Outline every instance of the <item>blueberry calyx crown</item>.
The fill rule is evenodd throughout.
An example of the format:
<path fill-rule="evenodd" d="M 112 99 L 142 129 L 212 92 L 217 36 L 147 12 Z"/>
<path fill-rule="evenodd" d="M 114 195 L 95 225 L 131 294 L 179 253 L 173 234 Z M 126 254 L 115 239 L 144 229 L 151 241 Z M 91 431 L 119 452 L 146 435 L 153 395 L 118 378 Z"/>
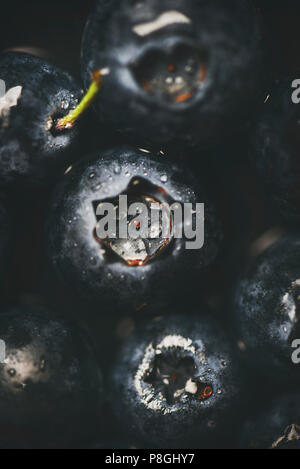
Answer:
<path fill-rule="evenodd" d="M 178 335 L 167 335 L 158 345 L 150 344 L 146 349 L 143 361 L 140 366 L 135 377 L 135 387 L 144 405 L 153 410 L 160 410 L 164 409 L 164 412 L 175 412 L 178 408 L 177 404 L 192 399 L 200 401 L 206 401 L 213 395 L 214 391 L 211 383 L 199 377 L 199 368 L 196 357 L 197 353 L 196 349 L 191 340 Z"/>
<path fill-rule="evenodd" d="M 120 203 L 120 197 L 98 201 L 94 201 L 93 205 L 98 225 L 101 218 L 97 216 L 98 209 L 105 203 L 113 204 L 116 215 L 116 230 L 113 235 L 103 239 L 98 236 L 97 227 L 94 231 L 93 236 L 103 249 L 107 249 L 120 258 L 129 266 L 133 267 L 146 265 L 151 260 L 155 258 L 164 250 L 169 246 L 173 238 L 173 216 L 168 206 L 163 203 L 172 200 L 163 189 L 154 185 L 142 178 L 137 177 L 132 180 L 124 193 L 119 195 L 126 195 L 127 199 L 127 203 L 125 208 L 121 208 Z M 129 236 L 125 238 L 120 236 L 120 227 L 122 220 L 126 219 L 128 228 L 134 228 L 138 234 L 140 227 L 140 223 L 137 218 L 141 214 L 138 209 L 136 215 L 128 215 L 127 208 L 133 204 L 142 204 L 147 209 L 148 217 L 148 232 L 150 237 L 139 236 L 133 237 L 128 230 Z M 168 233 L 164 233 L 164 227 L 168 227 Z M 153 215 L 156 210 L 157 216 Z M 154 218 L 149 217 L 150 213 Z"/>
<path fill-rule="evenodd" d="M 18 351 L 17 355 L 14 353 L 9 354 L 6 359 L 5 368 L 11 384 L 16 392 L 24 392 L 29 382 L 46 382 L 49 378 L 51 371 L 48 365 L 47 359 L 43 354 L 39 358 L 35 358 L 30 350 L 25 349 Z"/>
<path fill-rule="evenodd" d="M 172 102 L 177 104 L 190 101 L 202 87 L 206 79 L 207 71 L 206 62 L 202 54 L 197 48 L 187 45 L 182 44 L 175 47 L 171 52 L 167 53 L 159 49 L 154 49 L 146 52 L 144 56 L 132 65 L 132 70 L 135 77 L 140 86 L 150 95 L 155 96 L 168 102 Z"/>

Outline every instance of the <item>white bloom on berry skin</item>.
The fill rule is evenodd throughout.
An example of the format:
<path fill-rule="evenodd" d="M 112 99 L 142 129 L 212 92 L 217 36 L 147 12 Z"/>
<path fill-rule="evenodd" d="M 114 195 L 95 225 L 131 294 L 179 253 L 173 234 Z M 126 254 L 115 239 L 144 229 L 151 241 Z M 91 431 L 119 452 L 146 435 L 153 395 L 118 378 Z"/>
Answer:
<path fill-rule="evenodd" d="M 177 11 L 168 11 L 159 16 L 155 21 L 140 24 L 135 26 L 133 30 L 136 34 L 142 37 L 146 36 L 154 32 L 164 28 L 172 24 L 190 24 L 192 20 L 182 13 Z"/>
<path fill-rule="evenodd" d="M 0 99 L 0 117 L 7 116 L 9 113 L 11 108 L 15 106 L 17 106 L 19 100 L 22 94 L 23 87 L 21 86 L 15 86 L 17 87 L 10 88 Z M 1 81 L 3 80 L 0 80 L 0 89 L 1 87 Z M 1 96 L 1 89 L 0 91 L 0 96 Z"/>

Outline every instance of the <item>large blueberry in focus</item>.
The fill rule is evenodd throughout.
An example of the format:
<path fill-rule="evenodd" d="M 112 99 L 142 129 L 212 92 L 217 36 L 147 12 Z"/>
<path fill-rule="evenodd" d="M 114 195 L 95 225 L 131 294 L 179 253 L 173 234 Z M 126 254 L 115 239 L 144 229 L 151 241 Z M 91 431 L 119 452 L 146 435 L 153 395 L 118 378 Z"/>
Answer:
<path fill-rule="evenodd" d="M 52 184 L 58 172 L 67 168 L 68 164 L 76 158 L 79 135 L 79 126 L 62 131 L 56 131 L 55 126 L 57 120 L 76 107 L 80 100 L 82 95 L 79 87 L 73 78 L 67 73 L 38 57 L 23 53 L 11 52 L 0 55 L 0 186 L 8 186 L 15 191 L 31 188 L 41 188 Z"/>
<path fill-rule="evenodd" d="M 263 61 L 263 38 L 257 14 L 251 3 L 246 0 L 165 0 L 139 0 L 107 1 L 99 0 L 87 24 L 83 41 L 82 58 L 82 71 L 85 88 L 89 88 L 93 71 L 105 68 L 103 86 L 96 101 L 96 107 L 102 122 L 110 124 L 124 136 L 137 144 L 164 146 L 180 142 L 193 145 L 201 141 L 215 142 L 226 134 L 234 132 L 248 121 L 257 103 L 261 101 Z"/>
<path fill-rule="evenodd" d="M 6 448 L 11 447 L 62 447 L 87 441 L 98 426 L 99 415 L 102 398 L 102 377 L 93 352 L 81 329 L 60 319 L 48 311 L 19 306 L 0 313 L 0 323 L 1 357 L 0 370 L 0 426 L 1 432 L 0 445 Z M 3 357 L 3 344 L 5 344 L 5 357 Z"/>
<path fill-rule="evenodd" d="M 257 124 L 252 147 L 251 155 L 264 189 L 277 210 L 281 218 L 291 223 L 300 224 L 300 165 L 299 161 L 300 141 L 300 108 L 295 99 L 299 101 L 299 87 L 291 88 L 294 80 L 291 78 L 280 81 L 275 85 L 264 106 L 264 110 Z"/>
<path fill-rule="evenodd" d="M 241 437 L 239 447 L 245 449 L 276 449 L 283 450 L 300 449 L 300 422 L 299 399 L 299 395 L 289 395 L 285 394 L 271 403 L 267 408 L 253 419 L 246 423 L 241 433 Z"/>
<path fill-rule="evenodd" d="M 122 348 L 112 376 L 112 403 L 116 414 L 127 433 L 137 435 L 149 444 L 153 444 L 159 447 L 207 447 L 211 445 L 223 445 L 233 430 L 234 424 L 239 417 L 239 411 L 244 395 L 244 379 L 236 353 L 221 327 L 210 319 L 205 318 L 199 319 L 199 312 L 194 316 L 173 316 L 156 319 L 141 326 L 127 341 Z"/>
<path fill-rule="evenodd" d="M 300 340 L 300 265 L 299 261 L 300 255 L 300 237 L 293 235 L 286 235 L 270 247 L 250 263 L 236 286 L 235 299 L 236 317 L 239 337 L 246 357 L 254 367 L 273 379 L 286 383 L 296 380 L 300 382 L 300 366 L 297 359 L 293 359 L 295 352 L 297 355 L 297 340 Z"/>
<path fill-rule="evenodd" d="M 91 160 L 86 159 L 78 164 L 65 176 L 55 192 L 47 229 L 49 252 L 52 262 L 66 283 L 77 293 L 90 300 L 95 300 L 101 308 L 109 307 L 115 312 L 127 313 L 156 307 L 164 312 L 164 305 L 180 297 L 188 300 L 187 290 L 193 283 L 198 293 L 201 288 L 203 279 L 202 275 L 218 254 L 222 238 L 221 228 L 213 205 L 207 197 L 205 190 L 187 170 L 164 162 L 163 157 L 154 157 L 144 151 L 128 147 L 120 147 L 94 155 Z M 192 226 L 200 232 L 203 228 L 203 220 L 198 220 L 196 228 L 193 212 L 197 204 L 205 203 L 204 247 L 195 249 L 188 249 L 184 210 L 188 203 L 192 209 L 190 221 Z M 105 202 L 109 203 L 116 221 L 112 235 L 106 238 L 98 235 L 99 221 L 98 214 Z M 135 204 L 142 204 L 146 211 L 146 221 L 147 233 L 139 235 L 136 217 L 129 214 L 129 210 Z M 125 218 L 126 233 L 122 236 L 120 221 Z M 125 196 L 127 200 L 127 207 L 121 208 L 120 196 Z M 179 219 L 172 210 L 162 208 L 172 206 L 178 209 Z M 128 231 L 134 227 L 138 230 L 135 237 Z M 175 230 L 179 227 L 183 228 L 177 235 Z M 152 206 L 158 215 L 153 217 Z"/>

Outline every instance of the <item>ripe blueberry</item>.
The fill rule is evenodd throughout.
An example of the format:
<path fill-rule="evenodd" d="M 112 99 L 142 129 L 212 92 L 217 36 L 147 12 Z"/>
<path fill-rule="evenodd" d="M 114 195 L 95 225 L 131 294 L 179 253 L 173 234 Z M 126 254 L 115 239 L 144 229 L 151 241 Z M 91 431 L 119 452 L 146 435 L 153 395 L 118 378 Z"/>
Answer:
<path fill-rule="evenodd" d="M 195 144 L 201 141 L 214 141 L 225 134 L 231 133 L 247 121 L 260 96 L 263 56 L 263 45 L 261 28 L 254 7 L 246 0 L 213 0 L 209 2 L 202 0 L 143 0 L 105 1 L 99 0 L 88 22 L 83 40 L 82 65 L 83 80 L 86 88 L 90 86 L 92 74 L 97 70 L 103 71 L 103 85 L 97 99 L 96 107 L 103 123 L 108 123 L 136 144 L 171 145 L 180 141 L 186 144 Z"/>
<path fill-rule="evenodd" d="M 236 354 L 223 330 L 210 319 L 204 318 L 200 319 L 198 311 L 196 316 L 172 316 L 154 320 L 141 326 L 123 346 L 112 376 L 112 403 L 116 414 L 121 420 L 127 431 L 159 447 L 174 447 L 196 444 L 198 448 L 212 444 L 216 445 L 218 440 L 224 442 L 230 433 L 242 399 L 244 381 Z"/>
<path fill-rule="evenodd" d="M 166 164 L 163 159 L 130 147 L 119 147 L 96 155 L 90 160 L 84 160 L 75 166 L 63 179 L 54 196 L 52 209 L 47 229 L 49 251 L 51 260 L 65 281 L 85 297 L 96 300 L 104 307 L 110 307 L 116 312 L 121 311 L 126 314 L 148 307 L 163 308 L 165 303 L 186 295 L 186 288 L 192 281 L 196 282 L 198 291 L 201 286 L 201 275 L 215 259 L 219 249 L 222 236 L 220 226 L 213 206 L 207 198 L 204 190 L 188 171 L 173 165 Z M 150 209 L 153 205 L 161 209 L 163 204 L 174 205 L 180 211 L 188 203 L 196 209 L 196 203 L 205 203 L 205 221 L 204 225 L 205 241 L 202 249 L 187 249 L 185 231 L 182 230 L 183 237 L 177 239 L 172 229 L 186 221 L 181 219 L 179 224 L 175 224 L 175 215 L 170 210 L 162 211 L 159 219 L 152 218 Z M 109 201 L 117 221 L 113 235 L 105 239 L 98 236 L 99 221 L 98 210 Z M 139 235 L 136 217 L 130 216 L 121 207 L 119 195 L 127 196 L 127 203 L 129 207 L 134 203 L 142 203 L 147 209 L 146 219 L 147 231 L 146 235 Z M 136 228 L 138 234 L 134 237 L 131 233 L 120 234 L 120 221 L 125 216 L 125 228 Z M 170 233 L 163 235 L 163 226 L 167 227 Z M 204 224 L 198 220 L 198 229 Z"/>
<path fill-rule="evenodd" d="M 102 396 L 102 378 L 94 354 L 80 329 L 59 319 L 47 311 L 20 306 L 0 313 L 0 338 L 6 349 L 4 362 L 0 364 L 0 413 L 1 445 L 8 447 L 18 445 L 33 447 L 60 447 L 82 441 L 89 437 L 98 418 Z"/>
<path fill-rule="evenodd" d="M 245 351 L 245 355 L 254 367 L 273 379 L 288 382 L 300 379 L 299 366 L 293 359 L 295 340 L 300 339 L 299 317 L 300 283 L 300 269 L 299 265 L 300 245 L 299 237 L 292 235 L 286 235 L 277 241 L 250 264 L 236 286 L 235 301 L 235 308 L 239 337 Z"/>
<path fill-rule="evenodd" d="M 16 52 L 11 52 L 0 55 L 0 84 L 1 88 L 0 105 L 0 184 L 12 187 L 14 191 L 20 188 L 36 187 L 41 188 L 52 183 L 58 171 L 66 169 L 69 162 L 74 160 L 78 144 L 79 131 L 78 127 L 61 131 L 56 130 L 55 125 L 56 121 L 67 112 L 76 107 L 82 97 L 79 87 L 69 74 L 35 56 L 28 54 Z"/>

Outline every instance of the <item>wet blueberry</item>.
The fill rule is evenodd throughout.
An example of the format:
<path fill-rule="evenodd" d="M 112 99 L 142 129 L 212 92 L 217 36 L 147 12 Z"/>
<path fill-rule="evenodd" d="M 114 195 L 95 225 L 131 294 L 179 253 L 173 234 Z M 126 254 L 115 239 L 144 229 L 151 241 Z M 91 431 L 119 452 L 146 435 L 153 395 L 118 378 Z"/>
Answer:
<path fill-rule="evenodd" d="M 11 52 L 0 55 L 0 184 L 8 186 L 15 191 L 20 188 L 37 187 L 42 188 L 46 185 L 52 184 L 58 172 L 67 168 L 69 162 L 76 158 L 79 134 L 78 124 L 72 129 L 61 131 L 56 131 L 55 124 L 58 119 L 77 106 L 82 96 L 79 86 L 69 74 L 33 55 L 17 52 Z"/>
<path fill-rule="evenodd" d="M 99 414 L 102 397 L 102 378 L 93 352 L 80 328 L 63 321 L 47 311 L 20 306 L 0 313 L 0 339 L 5 345 L 5 360 L 0 365 L 0 425 L 1 433 L 0 444 L 6 447 L 21 445 L 31 447 L 61 447 L 86 441 L 93 433 Z"/>
<path fill-rule="evenodd" d="M 190 144 L 206 141 L 215 141 L 224 135 L 235 131 L 248 120 L 256 103 L 260 100 L 261 82 L 263 67 L 263 45 L 261 28 L 255 11 L 250 2 L 243 0 L 220 1 L 169 0 L 162 2 L 158 0 L 132 0 L 108 2 L 99 0 L 88 22 L 83 40 L 82 69 L 85 87 L 89 88 L 92 75 L 98 69 L 103 73 L 103 85 L 98 97 L 96 107 L 102 122 L 108 123 L 136 144 L 148 144 L 177 146 L 178 141 Z"/>
<path fill-rule="evenodd" d="M 300 223 L 300 192 L 299 188 L 300 174 L 299 154 L 300 148 L 300 107 L 292 99 L 294 92 L 296 98 L 299 99 L 299 92 L 297 88 L 292 88 L 293 79 L 287 79 L 278 82 L 268 97 L 265 103 L 263 113 L 257 125 L 252 147 L 251 155 L 253 159 L 263 186 L 265 190 L 281 217 L 289 222 L 296 223 Z"/>
<path fill-rule="evenodd" d="M 300 379 L 300 372 L 299 365 L 292 359 L 297 351 L 297 347 L 295 341 L 300 340 L 299 306 L 300 296 L 300 270 L 299 266 L 300 240 L 298 236 L 292 235 L 285 235 L 251 262 L 237 284 L 235 296 L 235 307 L 239 338 L 246 357 L 256 369 L 262 371 L 264 375 L 276 380 L 288 382 Z"/>
<path fill-rule="evenodd" d="M 284 394 L 273 402 L 262 412 L 253 419 L 247 422 L 241 434 L 240 447 L 246 449 L 278 449 L 282 450 L 293 449 L 300 449 L 300 423 L 299 400 L 299 395 L 288 395 Z"/>
<path fill-rule="evenodd" d="M 99 307 L 109 307 L 116 312 L 127 313 L 156 307 L 164 309 L 164 303 L 187 297 L 186 288 L 195 282 L 197 291 L 201 288 L 203 279 L 201 275 L 215 259 L 220 247 L 222 234 L 216 213 L 203 188 L 187 170 L 165 163 L 162 158 L 152 156 L 147 152 L 129 147 L 120 147 L 96 155 L 90 160 L 85 160 L 75 166 L 64 177 L 54 196 L 47 231 L 50 258 L 64 280 L 76 292 L 89 299 L 96 300 Z M 196 203 L 205 203 L 205 221 L 204 225 L 205 243 L 191 249 L 187 243 L 187 225 L 197 231 L 196 239 L 200 241 L 203 222 L 202 218 L 195 219 Z M 110 205 L 109 217 L 116 217 L 112 232 L 106 237 L 99 234 L 100 223 L 104 220 L 99 214 L 105 207 L 104 203 Z M 139 213 L 147 213 L 143 223 L 136 218 Z M 141 204 L 134 209 L 135 215 L 128 213 L 133 204 Z M 184 208 L 192 208 L 189 217 L 185 217 Z M 120 200 L 120 195 L 126 198 L 125 209 Z"/>
<path fill-rule="evenodd" d="M 238 414 L 243 394 L 243 378 L 236 354 L 223 330 L 210 319 L 199 318 L 199 311 L 196 316 L 173 316 L 157 319 L 142 326 L 129 338 L 122 348 L 113 373 L 112 382 L 112 402 L 116 414 L 127 431 L 159 447 L 192 447 L 206 447 L 213 443 L 222 445 L 231 432 Z"/>

